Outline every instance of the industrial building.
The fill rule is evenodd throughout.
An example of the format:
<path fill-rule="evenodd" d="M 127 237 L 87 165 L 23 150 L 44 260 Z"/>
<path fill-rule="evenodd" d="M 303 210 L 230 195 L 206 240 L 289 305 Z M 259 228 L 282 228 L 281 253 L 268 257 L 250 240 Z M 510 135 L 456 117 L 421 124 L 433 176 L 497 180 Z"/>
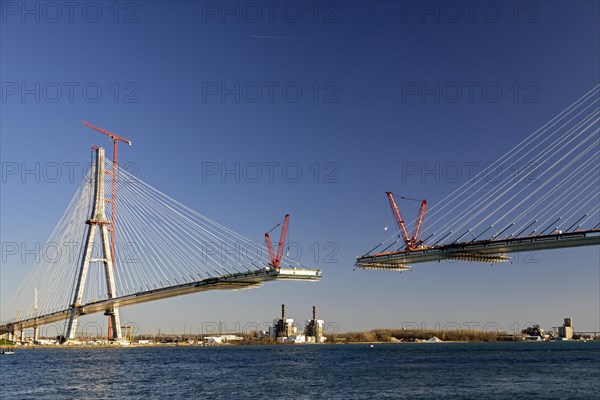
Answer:
<path fill-rule="evenodd" d="M 573 338 L 573 327 L 572 318 L 568 317 L 564 318 L 564 322 L 563 326 L 559 327 L 558 328 L 558 333 L 559 337 L 563 339 L 570 340 Z"/>
<path fill-rule="evenodd" d="M 325 341 L 323 326 L 324 326 L 324 320 L 316 319 L 316 308 L 317 307 L 313 306 L 312 311 L 312 320 L 307 321 L 305 329 L 306 342 L 312 342 L 321 343 Z"/>
<path fill-rule="evenodd" d="M 280 338 L 286 338 L 294 335 L 297 333 L 297 329 L 294 325 L 294 320 L 286 318 L 285 311 L 285 306 L 286 305 L 282 304 L 281 309 L 281 318 L 273 320 L 273 326 L 269 329 L 269 333 L 271 337 L 279 339 Z"/>
<path fill-rule="evenodd" d="M 269 329 L 269 336 L 276 339 L 277 343 L 323 343 L 326 339 L 323 335 L 323 331 L 324 321 L 316 319 L 316 307 L 313 305 L 313 312 L 311 320 L 306 321 L 306 325 L 304 330 L 304 334 L 299 334 L 298 329 L 294 324 L 294 320 L 290 318 L 286 318 L 285 305 L 282 304 L 281 313 L 281 318 L 273 320 L 273 325 Z"/>

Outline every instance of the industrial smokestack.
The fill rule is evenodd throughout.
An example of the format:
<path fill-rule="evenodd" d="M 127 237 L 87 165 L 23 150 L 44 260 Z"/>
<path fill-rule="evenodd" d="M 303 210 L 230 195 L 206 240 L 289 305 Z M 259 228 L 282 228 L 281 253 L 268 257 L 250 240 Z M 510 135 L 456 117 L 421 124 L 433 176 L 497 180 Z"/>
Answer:
<path fill-rule="evenodd" d="M 282 320 L 285 320 L 285 304 L 282 304 L 281 311 L 282 309 L 281 313 L 282 311 Z"/>
<path fill-rule="evenodd" d="M 316 320 L 316 306 L 313 306 L 312 309 L 312 319 L 315 320 Z"/>

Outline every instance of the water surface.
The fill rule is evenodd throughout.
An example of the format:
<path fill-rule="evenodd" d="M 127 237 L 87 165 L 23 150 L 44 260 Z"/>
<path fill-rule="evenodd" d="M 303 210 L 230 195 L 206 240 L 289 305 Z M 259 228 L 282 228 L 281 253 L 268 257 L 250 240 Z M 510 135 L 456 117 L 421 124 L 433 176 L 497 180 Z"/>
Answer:
<path fill-rule="evenodd" d="M 377 344 L 372 348 L 367 345 L 315 345 L 179 347 L 17 349 L 15 356 L 0 356 L 0 399 L 203 399 L 279 398 L 300 399 L 383 399 L 387 398 L 424 399 L 438 398 L 447 399 L 596 399 L 600 389 L 600 342 L 575 343 L 551 342 L 547 343 L 481 343 Z"/>

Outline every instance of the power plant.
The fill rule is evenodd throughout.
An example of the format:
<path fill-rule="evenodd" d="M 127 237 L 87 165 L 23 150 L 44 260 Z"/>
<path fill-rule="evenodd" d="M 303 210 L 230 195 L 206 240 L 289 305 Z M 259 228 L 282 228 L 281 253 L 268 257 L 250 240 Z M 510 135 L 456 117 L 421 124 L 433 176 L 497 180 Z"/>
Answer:
<path fill-rule="evenodd" d="M 276 339 L 277 343 L 322 343 L 326 341 L 326 339 L 323 334 L 324 332 L 324 320 L 320 320 L 316 318 L 316 306 L 313 306 L 312 311 L 312 319 L 308 320 L 303 331 L 305 334 L 299 334 L 299 330 L 294 324 L 294 320 L 290 318 L 286 318 L 285 304 L 282 304 L 281 311 L 281 318 L 273 320 L 273 326 L 270 327 L 269 332 L 269 336 Z"/>
<path fill-rule="evenodd" d="M 323 337 L 323 329 L 324 321 L 316 319 L 316 306 L 312 306 L 312 319 L 307 322 L 305 329 L 305 335 L 308 337 L 314 337 L 316 342 L 320 342 L 319 339 Z"/>
<path fill-rule="evenodd" d="M 278 320 L 274 320 L 274 324 L 270 331 L 272 331 L 270 336 L 278 339 L 290 337 L 296 334 L 297 330 L 294 326 L 294 322 L 293 319 L 287 319 L 285 313 L 285 304 L 282 304 L 281 309 L 281 318 Z"/>

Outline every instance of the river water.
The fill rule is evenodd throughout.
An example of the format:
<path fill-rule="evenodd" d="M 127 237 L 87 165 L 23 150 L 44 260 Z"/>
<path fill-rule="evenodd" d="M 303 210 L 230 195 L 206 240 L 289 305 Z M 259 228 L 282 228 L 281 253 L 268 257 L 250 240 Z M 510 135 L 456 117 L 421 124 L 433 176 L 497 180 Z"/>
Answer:
<path fill-rule="evenodd" d="M 243 399 L 247 398 L 328 399 L 432 399 L 436 398 L 451 399 L 596 399 L 600 389 L 600 342 L 546 342 L 542 343 L 452 343 L 384 344 L 311 345 L 179 347 L 17 349 L 15 355 L 0 355 L 0 399 L 6 399 Z"/>

